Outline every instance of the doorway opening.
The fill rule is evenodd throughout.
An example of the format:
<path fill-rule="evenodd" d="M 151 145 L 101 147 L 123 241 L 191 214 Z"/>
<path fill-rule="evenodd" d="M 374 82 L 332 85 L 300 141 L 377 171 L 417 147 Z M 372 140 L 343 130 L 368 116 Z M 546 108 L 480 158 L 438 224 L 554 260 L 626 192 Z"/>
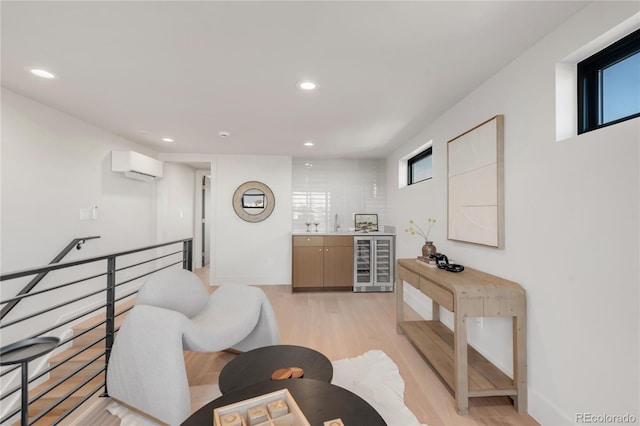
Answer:
<path fill-rule="evenodd" d="M 205 267 L 209 265 L 210 257 L 210 230 L 211 216 L 210 212 L 211 200 L 211 176 L 203 175 L 202 178 L 202 185 L 201 198 L 202 202 L 201 215 L 201 224 L 200 228 L 202 245 L 201 248 L 202 253 L 201 262 L 202 267 Z"/>

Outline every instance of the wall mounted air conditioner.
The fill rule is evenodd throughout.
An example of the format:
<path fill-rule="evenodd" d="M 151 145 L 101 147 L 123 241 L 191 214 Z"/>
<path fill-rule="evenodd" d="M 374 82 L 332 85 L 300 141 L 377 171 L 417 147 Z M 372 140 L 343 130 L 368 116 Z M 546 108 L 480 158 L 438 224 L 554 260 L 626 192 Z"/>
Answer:
<path fill-rule="evenodd" d="M 123 172 L 126 177 L 146 181 L 150 181 L 163 177 L 163 162 L 133 151 L 112 151 L 112 172 Z"/>

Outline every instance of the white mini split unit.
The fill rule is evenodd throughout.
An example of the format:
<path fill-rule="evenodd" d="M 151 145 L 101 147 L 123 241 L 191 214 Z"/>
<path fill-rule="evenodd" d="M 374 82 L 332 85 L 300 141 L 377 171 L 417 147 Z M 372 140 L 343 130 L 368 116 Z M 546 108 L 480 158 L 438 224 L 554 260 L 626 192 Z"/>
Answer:
<path fill-rule="evenodd" d="M 112 151 L 112 172 L 123 172 L 126 177 L 139 180 L 150 181 L 163 177 L 163 162 L 133 151 Z"/>

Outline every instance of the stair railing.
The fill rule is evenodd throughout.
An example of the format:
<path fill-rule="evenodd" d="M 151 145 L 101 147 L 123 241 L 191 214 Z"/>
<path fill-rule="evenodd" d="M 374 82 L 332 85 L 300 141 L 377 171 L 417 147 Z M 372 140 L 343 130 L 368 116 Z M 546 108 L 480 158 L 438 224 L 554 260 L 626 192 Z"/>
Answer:
<path fill-rule="evenodd" d="M 116 318 L 128 312 L 132 307 L 122 307 L 123 302 L 132 300 L 144 278 L 165 269 L 179 265 L 184 269 L 192 270 L 192 238 L 188 238 L 90 258 L 62 263 L 54 263 L 44 266 L 0 275 L 0 285 L 15 279 L 58 271 L 69 271 L 71 275 L 79 272 L 81 266 L 90 265 L 97 273 L 35 291 L 31 291 L 0 301 L 0 306 L 51 292 L 48 298 L 47 307 L 11 320 L 0 319 L 0 331 L 4 333 L 11 327 L 19 325 L 22 334 L 25 321 L 63 310 L 72 311 L 70 305 L 81 301 L 85 303 L 82 313 L 71 312 L 71 316 L 44 328 L 19 335 L 14 341 L 38 337 L 53 333 L 62 334 L 73 325 L 87 320 L 88 315 L 99 316 L 95 323 L 88 324 L 83 331 L 60 341 L 60 347 L 105 325 L 105 334 L 74 351 L 54 364 L 38 372 L 27 381 L 32 384 L 86 351 L 102 343 L 104 349 L 69 373 L 29 398 L 28 405 L 32 404 L 92 365 L 94 370 L 64 395 L 54 400 L 49 406 L 37 412 L 29 408 L 30 419 L 28 424 L 32 424 L 43 418 L 66 400 L 74 396 L 79 400 L 61 414 L 51 425 L 57 425 L 90 398 L 104 388 L 103 396 L 108 396 L 106 385 L 106 374 L 111 350 L 116 332 Z M 6 406 L 9 397 L 18 395 L 21 388 L 20 384 L 0 393 L 0 406 Z M 69 299 L 61 302 L 55 295 L 76 285 L 80 286 Z M 0 417 L 1 424 L 15 418 L 22 410 L 18 407 Z M 21 367 L 15 366 L 0 371 L 0 378 L 6 377 Z M 89 288 L 92 280 L 104 280 L 100 289 Z M 88 389 L 90 383 L 100 375 L 104 376 L 97 387 Z M 128 274 L 126 279 L 118 280 L 120 274 Z M 99 262 L 106 262 L 106 268 L 102 269 Z M 96 364 L 104 358 L 104 366 Z M 3 345 L 14 343 L 3 341 Z M 84 290 L 86 294 L 76 295 Z M 24 308 L 29 307 L 29 303 L 25 303 Z M 149 259 L 149 252 L 154 255 Z"/>
<path fill-rule="evenodd" d="M 49 264 L 59 263 L 73 248 L 80 250 L 86 241 L 100 238 L 100 236 L 90 236 L 88 237 L 75 238 L 62 250 L 54 258 Z M 27 294 L 41 282 L 43 278 L 47 275 L 48 271 L 37 274 L 22 290 L 17 293 L 18 296 Z M 0 312 L 0 320 L 4 318 L 22 299 L 17 299 L 6 304 Z"/>

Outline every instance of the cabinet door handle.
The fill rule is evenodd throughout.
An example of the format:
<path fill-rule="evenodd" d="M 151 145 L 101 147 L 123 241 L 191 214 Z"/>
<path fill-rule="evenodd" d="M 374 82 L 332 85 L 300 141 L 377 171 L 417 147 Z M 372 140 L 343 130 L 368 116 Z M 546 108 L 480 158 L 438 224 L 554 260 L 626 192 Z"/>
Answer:
<path fill-rule="evenodd" d="M 327 252 L 330 250 L 327 248 L 324 250 Z"/>
<path fill-rule="evenodd" d="M 318 249 L 319 252 L 322 252 L 322 249 Z"/>

